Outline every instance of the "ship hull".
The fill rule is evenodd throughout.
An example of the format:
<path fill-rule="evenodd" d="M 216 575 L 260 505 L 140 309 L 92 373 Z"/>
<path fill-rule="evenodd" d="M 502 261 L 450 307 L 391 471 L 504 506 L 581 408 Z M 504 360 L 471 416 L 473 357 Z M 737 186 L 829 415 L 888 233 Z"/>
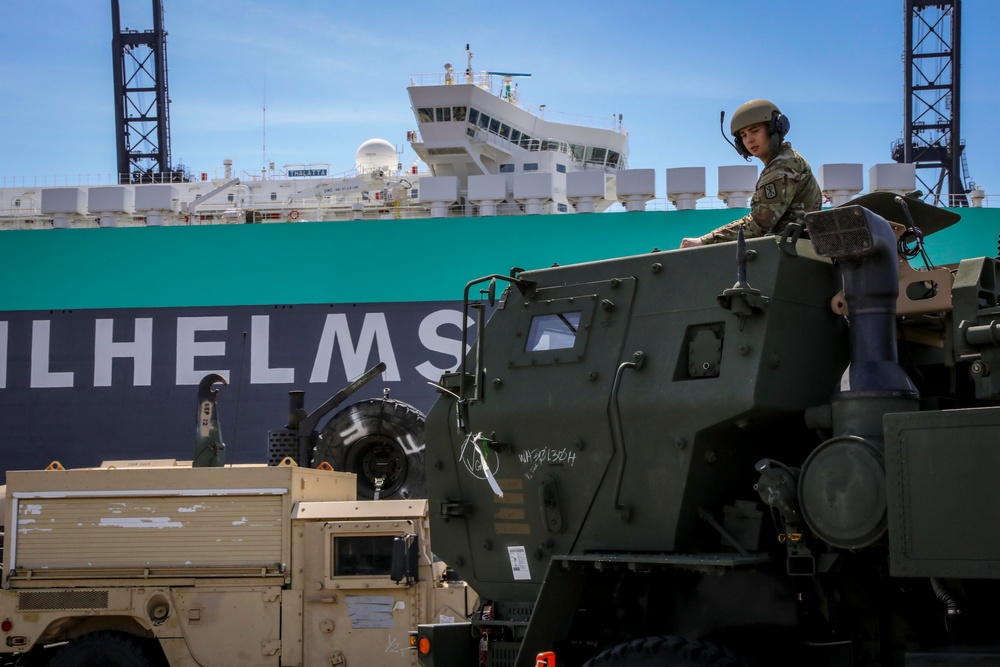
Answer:
<path fill-rule="evenodd" d="M 101 461 L 142 458 L 192 460 L 194 452 L 198 410 L 197 392 L 200 379 L 213 372 L 229 380 L 228 386 L 218 386 L 220 419 L 228 462 L 267 460 L 268 431 L 284 428 L 288 415 L 288 390 L 305 390 L 306 411 L 313 410 L 367 369 L 383 361 L 388 368 L 348 400 L 385 395 L 427 412 L 435 394 L 428 384 L 457 363 L 460 340 L 460 304 L 445 302 L 411 302 L 407 303 L 274 305 L 223 307 L 25 311 L 6 313 L 4 321 L 7 357 L 3 393 L 3 465 L 5 469 L 35 469 L 57 460 L 65 467 L 97 466 Z"/>

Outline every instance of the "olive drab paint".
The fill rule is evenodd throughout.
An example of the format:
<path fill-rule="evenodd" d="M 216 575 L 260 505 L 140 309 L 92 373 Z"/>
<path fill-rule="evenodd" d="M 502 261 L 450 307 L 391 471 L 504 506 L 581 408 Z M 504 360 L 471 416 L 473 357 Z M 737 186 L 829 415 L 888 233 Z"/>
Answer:
<path fill-rule="evenodd" d="M 887 193 L 873 193 L 836 208 L 818 211 L 776 236 L 519 272 L 503 280 L 508 288 L 459 369 L 441 376 L 441 392 L 425 424 L 428 485 L 436 552 L 482 596 L 483 606 L 471 617 L 468 632 L 479 641 L 455 667 L 474 667 L 481 656 L 515 667 L 530 667 L 538 655 L 554 650 L 560 664 L 728 664 L 924 665 L 1000 659 L 995 643 L 1000 547 L 992 510 L 1000 501 L 1000 407 L 1000 260 L 974 255 L 944 269 L 919 265 L 949 227 L 960 225 L 958 213 Z M 497 273 L 468 283 L 472 293 Z M 434 625 L 421 628 L 419 637 L 437 637 Z M 980 253 L 994 255 L 993 241 Z"/>

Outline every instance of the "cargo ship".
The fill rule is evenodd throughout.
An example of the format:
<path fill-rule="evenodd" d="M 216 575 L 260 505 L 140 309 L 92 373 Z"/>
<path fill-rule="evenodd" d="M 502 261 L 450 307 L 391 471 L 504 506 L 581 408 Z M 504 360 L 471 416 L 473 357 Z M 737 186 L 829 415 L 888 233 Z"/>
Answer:
<path fill-rule="evenodd" d="M 699 235 L 745 214 L 759 168 L 754 165 L 719 166 L 719 193 L 705 197 L 705 167 L 666 169 L 667 197 L 657 196 L 658 169 L 629 166 L 629 136 L 620 119 L 564 117 L 522 102 L 517 88 L 525 73 L 473 71 L 470 54 L 467 68 L 412 76 L 408 90 L 416 128 L 405 137 L 422 164 L 402 165 L 393 143 L 377 138 L 360 145 L 352 172 L 333 174 L 327 164 L 288 165 L 238 173 L 227 160 L 218 171 L 195 172 L 173 183 L 4 183 L 0 196 L 0 441 L 2 470 L 94 466 L 102 462 L 142 459 L 191 460 L 195 448 L 199 383 L 210 373 L 227 379 L 217 398 L 227 462 L 263 461 L 274 454 L 268 435 L 290 425 L 290 390 L 305 391 L 302 404 L 307 413 L 381 361 L 386 370 L 351 396 L 351 401 L 391 399 L 425 412 L 433 402 L 440 373 L 456 368 L 462 356 L 462 293 L 467 282 L 482 275 L 676 249 L 682 237 Z M 924 240 L 926 255 L 937 265 L 996 252 L 1000 212 L 984 195 L 958 210 L 963 221 Z M 861 194 L 862 164 L 818 167 L 828 206 Z M 870 165 L 870 188 L 901 193 L 914 188 L 913 165 Z M 732 276 L 715 276 L 722 290 L 736 279 L 735 259 Z"/>

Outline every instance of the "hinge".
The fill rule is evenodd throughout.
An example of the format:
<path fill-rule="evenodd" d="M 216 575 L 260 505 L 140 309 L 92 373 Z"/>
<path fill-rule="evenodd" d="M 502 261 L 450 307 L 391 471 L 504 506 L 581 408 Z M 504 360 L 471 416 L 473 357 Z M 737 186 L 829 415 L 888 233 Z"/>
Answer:
<path fill-rule="evenodd" d="M 450 518 L 461 518 L 465 516 L 468 509 L 467 505 L 460 501 L 443 501 L 440 506 L 440 516 L 447 519 Z"/>

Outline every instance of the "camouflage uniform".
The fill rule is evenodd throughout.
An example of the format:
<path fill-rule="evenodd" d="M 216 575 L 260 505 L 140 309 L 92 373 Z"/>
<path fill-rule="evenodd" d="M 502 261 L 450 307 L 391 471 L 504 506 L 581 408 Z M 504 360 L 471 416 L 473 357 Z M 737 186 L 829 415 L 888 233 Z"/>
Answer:
<path fill-rule="evenodd" d="M 790 143 L 786 142 L 781 144 L 776 156 L 770 160 L 761 173 L 751 200 L 751 212 L 740 219 L 720 227 L 701 238 L 703 245 L 736 240 L 739 227 L 743 225 L 745 238 L 759 237 L 768 234 L 779 234 L 791 222 L 801 221 L 807 212 L 820 210 L 822 199 L 821 191 L 808 163 L 792 148 Z"/>

